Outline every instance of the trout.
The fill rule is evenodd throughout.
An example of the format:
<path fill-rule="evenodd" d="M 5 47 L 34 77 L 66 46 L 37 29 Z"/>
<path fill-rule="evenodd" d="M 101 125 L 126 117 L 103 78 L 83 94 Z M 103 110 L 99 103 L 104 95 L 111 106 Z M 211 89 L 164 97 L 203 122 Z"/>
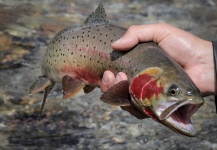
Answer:
<path fill-rule="evenodd" d="M 42 90 L 45 90 L 43 101 L 41 109 L 41 114 L 48 94 L 56 82 L 62 82 L 62 92 L 64 98 L 70 98 L 83 89 L 85 93 L 89 93 L 96 87 L 100 87 L 102 78 L 104 71 L 109 70 L 116 74 L 119 72 L 125 72 L 130 80 L 117 83 L 101 96 L 101 100 L 106 103 L 117 106 L 133 107 L 144 115 L 144 118 L 151 118 L 174 131 L 187 136 L 195 136 L 196 133 L 190 118 L 199 108 L 204 102 L 201 93 L 183 69 L 173 60 L 156 44 L 152 42 L 140 43 L 129 51 L 125 52 L 116 51 L 112 49 L 111 44 L 123 36 L 127 29 L 109 23 L 106 18 L 106 14 L 102 2 L 97 8 L 86 20 L 82 26 L 68 28 L 61 31 L 52 39 L 42 59 L 41 71 L 42 73 L 37 80 L 30 88 L 30 94 L 36 93 Z"/>

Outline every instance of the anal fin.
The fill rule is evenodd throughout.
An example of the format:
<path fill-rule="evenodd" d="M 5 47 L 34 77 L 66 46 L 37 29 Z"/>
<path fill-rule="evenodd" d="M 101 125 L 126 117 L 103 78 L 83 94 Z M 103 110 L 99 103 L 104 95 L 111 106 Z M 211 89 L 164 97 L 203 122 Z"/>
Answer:
<path fill-rule="evenodd" d="M 131 106 L 130 100 L 129 89 L 129 81 L 125 80 L 123 81 L 122 81 L 114 85 L 104 93 L 102 95 L 100 99 L 104 102 L 108 104 L 114 105 L 117 106 Z"/>
<path fill-rule="evenodd" d="M 63 98 L 70 98 L 77 94 L 79 92 L 85 87 L 85 84 L 81 81 L 73 78 L 69 76 L 65 75 L 62 79 L 62 86 Z"/>
<path fill-rule="evenodd" d="M 41 76 L 30 86 L 29 93 L 30 94 L 34 94 L 38 92 L 43 90 L 51 84 L 51 82 L 48 78 Z"/>

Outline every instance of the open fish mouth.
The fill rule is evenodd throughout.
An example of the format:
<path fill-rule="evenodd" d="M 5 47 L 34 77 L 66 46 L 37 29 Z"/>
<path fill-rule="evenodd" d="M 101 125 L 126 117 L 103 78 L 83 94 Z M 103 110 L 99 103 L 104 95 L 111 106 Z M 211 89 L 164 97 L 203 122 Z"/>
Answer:
<path fill-rule="evenodd" d="M 182 134 L 189 136 L 195 136 L 196 134 L 196 132 L 190 118 L 200 107 L 203 104 L 193 104 L 190 102 L 185 100 L 185 101 L 176 102 L 175 104 L 171 104 L 170 106 L 165 109 L 164 110 L 161 106 L 160 112 L 158 111 L 160 121 L 171 129 Z"/>

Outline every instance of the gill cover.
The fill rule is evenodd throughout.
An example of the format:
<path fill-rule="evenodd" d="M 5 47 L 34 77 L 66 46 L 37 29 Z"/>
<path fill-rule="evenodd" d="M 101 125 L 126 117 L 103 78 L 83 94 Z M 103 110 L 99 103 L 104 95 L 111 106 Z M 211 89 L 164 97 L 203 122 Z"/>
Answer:
<path fill-rule="evenodd" d="M 132 98 L 135 102 L 137 106 L 142 107 L 148 107 L 152 106 L 151 100 L 157 98 L 159 94 L 160 94 L 163 92 L 163 88 L 161 84 L 158 82 L 162 71 L 160 68 L 156 67 L 151 67 L 141 72 L 136 76 L 132 79 L 129 90 Z"/>

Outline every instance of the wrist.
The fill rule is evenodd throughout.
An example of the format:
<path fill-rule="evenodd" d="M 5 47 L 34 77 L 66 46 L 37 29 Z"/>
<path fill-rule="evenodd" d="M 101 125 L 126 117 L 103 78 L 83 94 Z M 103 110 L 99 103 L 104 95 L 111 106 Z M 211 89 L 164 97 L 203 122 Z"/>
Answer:
<path fill-rule="evenodd" d="M 217 75 L 217 41 L 213 41 L 212 44 L 213 52 L 213 56 L 214 62 L 213 60 L 214 66 L 214 76 L 215 74 L 214 78 L 215 77 L 214 81 L 215 87 L 214 86 L 215 90 L 215 95 L 217 95 L 216 90 L 217 92 L 217 81 L 216 83 Z"/>
<path fill-rule="evenodd" d="M 211 95 L 216 95 L 215 84 L 216 86 L 215 72 L 214 59 L 213 55 L 213 51 L 212 42 L 200 39 L 202 40 L 202 41 L 198 43 L 198 63 L 200 64 L 201 68 L 201 79 L 200 81 L 205 84 L 201 84 L 201 87 L 198 87 L 204 96 Z"/>

